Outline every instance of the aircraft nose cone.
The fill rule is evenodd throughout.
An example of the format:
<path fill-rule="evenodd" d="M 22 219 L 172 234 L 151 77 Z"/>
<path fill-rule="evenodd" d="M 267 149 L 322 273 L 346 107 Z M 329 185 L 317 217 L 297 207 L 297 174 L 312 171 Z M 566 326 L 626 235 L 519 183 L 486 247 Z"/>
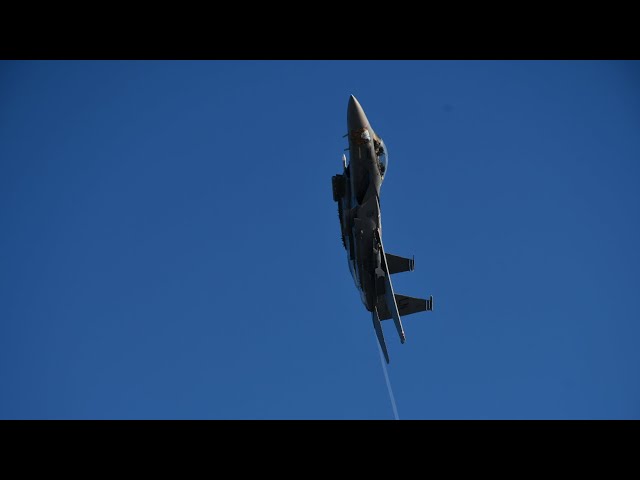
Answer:
<path fill-rule="evenodd" d="M 363 128 L 370 128 L 370 125 L 366 116 L 360 104 L 356 98 L 352 94 L 349 99 L 347 117 L 348 129 L 350 132 L 354 130 L 359 130 Z"/>

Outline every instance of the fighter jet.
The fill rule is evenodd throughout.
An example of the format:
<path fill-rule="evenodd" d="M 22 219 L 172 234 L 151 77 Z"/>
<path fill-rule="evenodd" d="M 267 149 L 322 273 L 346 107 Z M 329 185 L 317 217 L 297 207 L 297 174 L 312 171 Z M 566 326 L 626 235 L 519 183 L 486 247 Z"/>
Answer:
<path fill-rule="evenodd" d="M 338 203 L 338 211 L 343 245 L 346 250 L 349 268 L 364 305 L 371 314 L 374 328 L 385 359 L 389 364 L 389 357 L 384 338 L 381 321 L 393 318 L 401 343 L 405 343 L 405 335 L 400 317 L 433 309 L 433 296 L 426 299 L 416 298 L 394 293 L 391 278 L 392 274 L 414 270 L 414 259 L 397 256 L 385 252 L 382 241 L 382 231 L 380 207 L 380 190 L 388 169 L 388 152 L 384 141 L 374 131 L 357 99 L 351 94 L 348 105 L 347 118 L 349 162 L 343 153 L 342 159 L 343 173 L 332 177 L 333 200 Z"/>

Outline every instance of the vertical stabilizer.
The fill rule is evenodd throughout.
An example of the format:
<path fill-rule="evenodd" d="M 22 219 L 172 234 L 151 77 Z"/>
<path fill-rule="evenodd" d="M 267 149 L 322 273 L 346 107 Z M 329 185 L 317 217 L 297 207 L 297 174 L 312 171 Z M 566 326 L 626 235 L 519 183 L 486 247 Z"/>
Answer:
<path fill-rule="evenodd" d="M 385 272 L 385 301 L 389 312 L 394 321 L 401 343 L 405 343 L 406 339 L 401 320 L 391 281 L 391 275 L 387 263 L 386 256 L 379 231 L 376 231 L 376 235 L 380 246 L 380 250 L 382 267 Z"/>
<path fill-rule="evenodd" d="M 372 319 L 377 338 L 385 358 L 388 365 L 390 361 L 383 334 L 381 322 L 378 316 L 377 310 L 375 307 L 372 313 Z"/>

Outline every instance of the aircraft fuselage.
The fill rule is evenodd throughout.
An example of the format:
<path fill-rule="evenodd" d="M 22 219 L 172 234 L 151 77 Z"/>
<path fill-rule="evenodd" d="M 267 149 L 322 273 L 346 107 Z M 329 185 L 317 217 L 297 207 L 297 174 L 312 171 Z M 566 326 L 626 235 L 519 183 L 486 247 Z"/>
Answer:
<path fill-rule="evenodd" d="M 413 270 L 415 264 L 412 259 L 386 253 L 383 246 L 380 207 L 380 189 L 387 170 L 387 152 L 383 140 L 375 133 L 359 103 L 352 94 L 349 100 L 347 115 L 349 162 L 343 157 L 343 173 L 332 177 L 333 198 L 338 204 L 342 241 L 347 253 L 349 268 L 363 304 L 370 313 L 377 338 L 387 363 L 389 359 L 381 324 L 382 320 L 392 319 L 402 343 L 406 341 L 400 316 L 432 309 L 432 299 L 416 298 L 394 293 L 391 278 L 392 274 Z"/>
<path fill-rule="evenodd" d="M 344 198 L 343 212 L 347 212 L 346 225 L 343 225 L 348 254 L 349 267 L 363 303 L 368 311 L 373 311 L 377 301 L 375 269 L 381 268 L 381 259 L 376 236 L 376 230 L 381 236 L 381 221 L 379 205 L 380 191 L 383 179 L 376 148 L 381 141 L 376 135 L 358 101 L 351 95 L 348 106 L 347 121 L 349 146 L 348 183 L 350 194 Z"/>

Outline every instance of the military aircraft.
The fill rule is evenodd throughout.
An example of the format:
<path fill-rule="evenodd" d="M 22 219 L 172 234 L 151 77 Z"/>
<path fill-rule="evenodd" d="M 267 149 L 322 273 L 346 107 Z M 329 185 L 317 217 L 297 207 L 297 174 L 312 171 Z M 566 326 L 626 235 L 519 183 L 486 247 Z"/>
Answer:
<path fill-rule="evenodd" d="M 380 211 L 380 189 L 387 172 L 388 162 L 388 152 L 385 144 L 372 128 L 358 100 L 351 94 L 347 111 L 348 142 L 349 161 L 342 155 L 343 173 L 332 177 L 333 200 L 337 202 L 343 245 L 347 253 L 349 267 L 356 286 L 360 293 L 361 299 L 367 310 L 371 312 L 373 325 L 387 364 L 389 357 L 383 334 L 381 321 L 393 318 L 401 343 L 405 343 L 405 335 L 400 317 L 433 309 L 433 296 L 428 299 L 415 298 L 393 293 L 391 274 L 414 270 L 414 259 L 397 256 L 385 252 L 382 242 L 382 231 Z"/>

